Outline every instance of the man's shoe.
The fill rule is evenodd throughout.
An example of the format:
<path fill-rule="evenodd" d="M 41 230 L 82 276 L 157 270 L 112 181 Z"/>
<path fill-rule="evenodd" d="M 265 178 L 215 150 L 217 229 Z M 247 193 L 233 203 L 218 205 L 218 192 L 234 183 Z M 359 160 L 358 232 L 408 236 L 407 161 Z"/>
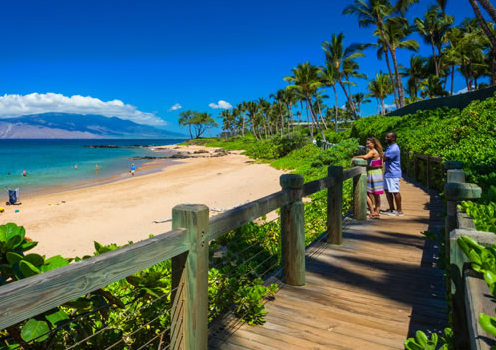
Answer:
<path fill-rule="evenodd" d="M 402 212 L 396 212 L 396 216 L 402 217 L 403 215 L 404 217 L 404 213 Z"/>
<path fill-rule="evenodd" d="M 388 209 L 389 210 L 384 210 L 380 209 L 380 213 L 383 214 L 391 213 L 392 211 Z"/>
<path fill-rule="evenodd" d="M 390 216 L 398 216 L 398 212 L 395 210 L 391 211 L 389 210 L 387 211 L 383 214 Z"/>

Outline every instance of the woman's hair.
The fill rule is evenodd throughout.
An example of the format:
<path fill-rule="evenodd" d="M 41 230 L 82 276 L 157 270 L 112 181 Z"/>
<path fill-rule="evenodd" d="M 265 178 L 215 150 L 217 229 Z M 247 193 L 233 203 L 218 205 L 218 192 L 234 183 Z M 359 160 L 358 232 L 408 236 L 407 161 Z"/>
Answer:
<path fill-rule="evenodd" d="M 374 147 L 379 154 L 380 158 L 383 158 L 384 156 L 384 152 L 381 144 L 379 140 L 373 137 L 369 137 L 371 138 L 367 138 L 367 141 L 370 141 L 374 146 Z"/>

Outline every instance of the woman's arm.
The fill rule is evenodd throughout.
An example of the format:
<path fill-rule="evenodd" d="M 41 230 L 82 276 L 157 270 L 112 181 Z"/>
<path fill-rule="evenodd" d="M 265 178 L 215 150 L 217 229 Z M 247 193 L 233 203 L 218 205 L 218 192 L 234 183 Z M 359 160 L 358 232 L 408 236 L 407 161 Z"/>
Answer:
<path fill-rule="evenodd" d="M 375 156 L 375 152 L 372 150 L 370 150 L 367 154 L 359 156 L 355 156 L 352 158 L 368 159 L 373 159 Z"/>

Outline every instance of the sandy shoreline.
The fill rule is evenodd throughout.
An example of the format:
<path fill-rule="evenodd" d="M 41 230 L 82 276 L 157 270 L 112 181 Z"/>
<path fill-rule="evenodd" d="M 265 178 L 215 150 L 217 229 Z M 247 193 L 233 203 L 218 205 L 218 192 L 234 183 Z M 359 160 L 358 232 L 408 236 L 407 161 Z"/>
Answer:
<path fill-rule="evenodd" d="M 213 208 L 227 208 L 259 198 L 279 190 L 279 177 L 283 172 L 272 168 L 267 164 L 255 164 L 247 157 L 236 152 L 222 157 L 182 159 L 171 167 L 164 164 L 150 164 L 155 172 L 89 187 L 54 193 L 24 197 L 20 206 L 4 206 L 5 212 L 0 215 L 0 223 L 13 222 L 26 228 L 27 236 L 40 243 L 33 251 L 50 256 L 60 254 L 67 258 L 93 253 L 93 240 L 104 244 L 114 243 L 124 244 L 130 241 L 136 242 L 146 238 L 151 234 L 157 234 L 169 231 L 172 223 L 153 223 L 154 220 L 170 217 L 173 206 L 182 203 L 201 203 Z M 198 146 L 182 146 L 177 150 L 193 152 L 205 148 Z"/>

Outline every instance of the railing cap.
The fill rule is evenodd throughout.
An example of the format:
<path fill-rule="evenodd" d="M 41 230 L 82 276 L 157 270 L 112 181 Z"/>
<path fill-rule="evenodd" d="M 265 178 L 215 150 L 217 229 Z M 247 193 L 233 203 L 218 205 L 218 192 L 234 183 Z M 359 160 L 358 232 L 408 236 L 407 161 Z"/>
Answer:
<path fill-rule="evenodd" d="M 359 158 L 356 158 L 352 159 L 352 164 L 355 166 L 367 166 L 367 161 L 364 159 Z"/>
<path fill-rule="evenodd" d="M 280 176 L 280 184 L 282 188 L 287 189 L 299 189 L 303 188 L 304 183 L 304 179 L 302 175 L 296 174 L 285 174 Z"/>
<path fill-rule="evenodd" d="M 463 162 L 461 161 L 445 161 L 444 165 L 445 169 L 462 169 L 463 167 Z"/>
<path fill-rule="evenodd" d="M 446 199 L 450 201 L 457 201 L 464 200 L 477 199 L 481 197 L 482 192 L 481 188 L 477 185 L 472 183 L 463 183 L 451 182 L 446 184 L 444 189 L 445 193 Z"/>

